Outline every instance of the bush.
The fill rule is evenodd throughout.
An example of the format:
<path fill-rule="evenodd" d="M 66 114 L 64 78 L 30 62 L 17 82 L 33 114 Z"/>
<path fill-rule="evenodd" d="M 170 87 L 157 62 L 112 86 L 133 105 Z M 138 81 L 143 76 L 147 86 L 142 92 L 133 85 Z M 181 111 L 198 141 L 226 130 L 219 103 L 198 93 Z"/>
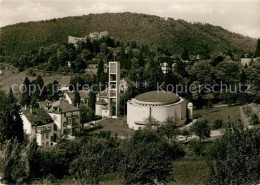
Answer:
<path fill-rule="evenodd" d="M 191 148 L 193 152 L 197 155 L 201 155 L 203 150 L 203 146 L 201 142 L 197 141 L 192 141 L 191 144 Z"/>
<path fill-rule="evenodd" d="M 243 110 L 246 116 L 250 117 L 252 114 L 252 110 L 250 106 L 246 105 L 244 107 L 243 105 Z"/>
<path fill-rule="evenodd" d="M 172 159 L 177 156 L 172 155 L 177 152 L 173 150 L 177 148 L 172 146 L 173 145 L 168 144 L 166 140 L 157 136 L 153 131 L 145 130 L 138 130 L 130 140 L 126 141 L 123 146 L 123 158 L 120 162 L 119 169 L 120 176 L 124 184 L 155 184 L 156 181 L 160 183 L 166 183 L 172 180 L 171 178 L 172 168 Z"/>
<path fill-rule="evenodd" d="M 219 119 L 215 119 L 217 120 L 214 120 L 213 125 L 213 129 L 218 129 L 222 128 L 223 124 L 223 120 Z"/>
<path fill-rule="evenodd" d="M 258 116 L 255 114 L 253 114 L 250 119 L 250 123 L 251 125 L 255 125 L 260 123 Z"/>

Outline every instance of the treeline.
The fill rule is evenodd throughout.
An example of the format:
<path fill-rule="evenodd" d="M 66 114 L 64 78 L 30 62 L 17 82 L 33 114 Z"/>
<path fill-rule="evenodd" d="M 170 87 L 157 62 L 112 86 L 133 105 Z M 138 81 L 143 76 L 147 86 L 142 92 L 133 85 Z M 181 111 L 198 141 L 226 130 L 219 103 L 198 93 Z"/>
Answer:
<path fill-rule="evenodd" d="M 118 175 L 122 184 L 152 184 L 173 182 L 175 173 L 175 160 L 185 155 L 184 150 L 185 146 L 173 141 L 178 131 L 176 130 L 168 136 L 167 127 L 156 130 L 145 129 L 136 131 L 132 137 L 128 139 L 119 139 L 116 135 L 112 136 L 110 132 L 101 132 L 98 134 L 81 137 L 72 141 L 64 139 L 60 140 L 57 145 L 50 147 L 38 147 L 36 141 L 25 142 L 21 145 L 16 139 L 6 141 L 2 146 L 3 151 L 0 157 L 0 171 L 2 174 L 2 182 L 7 183 L 54 183 L 64 178 L 69 179 L 75 183 L 86 184 L 99 184 L 103 175 L 114 174 Z M 187 145 L 192 145 L 196 155 L 202 155 L 201 157 L 207 165 L 210 173 L 201 175 L 205 183 L 214 184 L 254 184 L 259 183 L 260 154 L 259 145 L 259 130 L 249 130 L 244 128 L 242 122 L 233 123 L 229 122 L 222 137 L 209 145 L 202 154 L 194 141 Z"/>
<path fill-rule="evenodd" d="M 155 50 L 159 47 L 167 48 L 172 52 L 180 54 L 185 46 L 191 53 L 195 55 L 202 52 L 208 52 L 212 53 L 219 52 L 223 52 L 229 48 L 235 52 L 254 52 L 255 48 L 256 40 L 254 39 L 230 32 L 218 26 L 214 26 L 209 24 L 195 23 L 190 23 L 183 20 L 175 20 L 172 18 L 165 19 L 157 16 L 133 13 L 116 13 L 114 14 L 108 13 L 102 14 L 93 14 L 81 16 L 69 17 L 33 22 L 15 24 L 1 28 L 0 39 L 0 56 L 10 56 L 15 55 L 19 56 L 28 52 L 34 49 L 38 49 L 43 46 L 49 46 L 57 43 L 60 45 L 67 42 L 68 38 L 68 35 L 74 36 L 83 37 L 94 31 L 108 31 L 109 35 L 117 40 L 125 43 L 135 41 L 140 45 L 148 45 Z"/>
<path fill-rule="evenodd" d="M 111 132 L 102 132 L 95 136 L 88 136 L 71 141 L 64 139 L 59 141 L 57 145 L 50 147 L 38 147 L 35 139 L 27 144 L 19 145 L 15 140 L 6 142 L 3 146 L 3 151 L 0 170 L 3 174 L 2 178 L 4 182 L 13 183 L 26 183 L 43 182 L 47 179 L 47 183 L 52 183 L 59 179 L 69 175 L 79 183 L 84 184 L 98 184 L 100 180 L 101 175 L 112 173 L 119 173 L 120 178 L 125 184 L 138 183 L 143 183 L 168 182 L 172 180 L 172 171 L 173 173 L 172 161 L 179 157 L 183 156 L 184 152 L 181 146 L 176 143 L 168 143 L 163 137 L 159 137 L 154 131 L 145 130 L 143 131 L 137 131 L 132 138 L 123 140 L 117 138 L 117 136 L 111 136 Z"/>

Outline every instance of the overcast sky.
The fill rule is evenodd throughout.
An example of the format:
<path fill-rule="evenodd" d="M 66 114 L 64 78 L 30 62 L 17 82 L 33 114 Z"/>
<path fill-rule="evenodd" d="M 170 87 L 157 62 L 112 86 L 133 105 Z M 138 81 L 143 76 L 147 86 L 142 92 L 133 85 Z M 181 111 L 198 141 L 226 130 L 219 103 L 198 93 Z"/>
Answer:
<path fill-rule="evenodd" d="M 193 21 L 213 24 L 214 25 L 218 25 L 231 31 L 256 38 L 260 37 L 260 1 L 253 1 L 249 0 L 239 1 L 230 0 L 226 1 L 221 0 L 215 1 L 210 0 L 206 1 L 190 0 L 191 1 L 171 0 L 116 0 L 118 1 L 110 0 L 94 0 L 96 1 L 88 0 L 0 0 L 0 26 L 4 26 L 16 23 L 22 22 L 42 20 L 56 18 L 94 13 L 101 13 L 110 12 L 114 13 L 119 12 L 132 12 L 143 13 L 161 16 L 162 17 L 171 17 L 175 19 L 182 19 L 193 22 Z"/>

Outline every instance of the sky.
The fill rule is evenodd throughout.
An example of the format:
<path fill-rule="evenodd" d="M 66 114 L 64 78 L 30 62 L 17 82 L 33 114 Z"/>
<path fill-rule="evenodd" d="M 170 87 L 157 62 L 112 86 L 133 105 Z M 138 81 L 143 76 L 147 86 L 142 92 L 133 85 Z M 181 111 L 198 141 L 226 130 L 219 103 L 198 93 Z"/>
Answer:
<path fill-rule="evenodd" d="M 26 0 L 0 0 L 0 27 L 21 22 L 36 21 L 69 16 L 86 15 L 92 13 L 107 13 L 129 12 L 142 13 L 161 16 L 159 17 L 170 17 L 176 19 L 182 19 L 191 22 L 197 22 L 208 23 L 220 26 L 231 31 L 255 38 L 260 38 L 260 0 L 256 1 L 250 0 L 242 0 L 238 1 L 232 0 L 203 0 L 205 1 L 193 0 L 186 1 L 180 0 L 102 0 Z"/>

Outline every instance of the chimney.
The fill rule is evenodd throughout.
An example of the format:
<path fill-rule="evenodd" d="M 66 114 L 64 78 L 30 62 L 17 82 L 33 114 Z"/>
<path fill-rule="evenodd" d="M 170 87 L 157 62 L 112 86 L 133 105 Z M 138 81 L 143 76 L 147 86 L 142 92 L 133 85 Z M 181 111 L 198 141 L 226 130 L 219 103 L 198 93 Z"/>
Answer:
<path fill-rule="evenodd" d="M 77 103 L 76 107 L 79 108 L 79 103 Z"/>
<path fill-rule="evenodd" d="M 27 110 L 27 105 L 25 103 L 24 110 Z"/>
<path fill-rule="evenodd" d="M 30 113 L 33 114 L 33 109 L 34 108 L 30 107 Z"/>

